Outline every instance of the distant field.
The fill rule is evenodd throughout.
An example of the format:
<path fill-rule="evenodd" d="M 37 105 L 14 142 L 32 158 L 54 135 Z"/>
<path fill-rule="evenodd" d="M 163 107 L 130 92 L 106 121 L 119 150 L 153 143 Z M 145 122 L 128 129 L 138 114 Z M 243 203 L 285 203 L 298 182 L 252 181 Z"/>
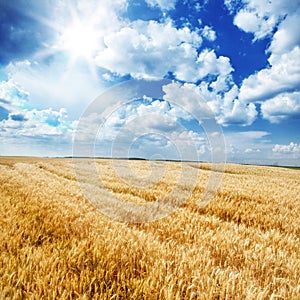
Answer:
<path fill-rule="evenodd" d="M 0 299 L 204 299 L 300 299 L 300 171 L 294 169 L 255 166 L 227 165 L 221 187 L 209 205 L 201 208 L 197 204 L 204 190 L 210 174 L 210 164 L 185 162 L 191 172 L 199 170 L 197 184 L 188 200 L 175 212 L 161 220 L 143 224 L 128 224 L 116 222 L 98 212 L 81 193 L 76 180 L 72 159 L 51 159 L 10 157 L 1 157 L 0 162 L 0 258 Z M 131 187 L 114 172 L 113 163 L 121 167 L 124 162 L 101 159 L 97 162 L 105 187 L 114 193 L 117 198 L 125 202 L 143 203 L 151 201 L 158 201 L 172 190 L 180 173 L 180 162 L 157 162 L 156 168 L 165 167 L 164 175 L 159 183 L 150 188 Z M 149 173 L 149 161 L 130 161 L 131 170 L 142 178 L 146 178 Z M 187 188 L 183 185 L 179 187 L 178 197 Z"/>

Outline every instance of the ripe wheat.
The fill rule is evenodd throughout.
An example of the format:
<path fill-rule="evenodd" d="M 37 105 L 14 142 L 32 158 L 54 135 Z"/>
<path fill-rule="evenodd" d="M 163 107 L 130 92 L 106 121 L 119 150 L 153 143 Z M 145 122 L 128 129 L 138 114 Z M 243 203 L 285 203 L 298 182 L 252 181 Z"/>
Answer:
<path fill-rule="evenodd" d="M 130 175 L 125 161 L 98 160 L 97 165 L 103 186 L 121 201 L 137 203 L 161 200 L 175 189 L 183 193 L 192 189 L 190 195 L 177 211 L 165 218 L 154 222 L 142 224 L 128 224 L 116 222 L 101 213 L 81 194 L 71 159 L 10 158 L 0 158 L 0 165 L 0 241 L 0 298 L 19 299 L 27 298 L 34 299 L 237 299 L 300 299 L 300 171 L 290 169 L 252 166 L 226 165 L 222 185 L 209 205 L 200 208 L 197 204 L 206 186 L 210 173 L 210 164 L 185 163 L 191 172 L 197 171 L 197 183 L 195 187 L 190 186 L 188 181 L 178 183 L 181 169 L 179 162 L 156 162 L 152 167 L 165 170 L 158 176 L 151 176 L 151 164 L 146 161 L 130 161 Z M 89 174 L 82 169 L 83 174 L 89 183 Z M 119 174 L 114 166 L 118 166 Z"/>

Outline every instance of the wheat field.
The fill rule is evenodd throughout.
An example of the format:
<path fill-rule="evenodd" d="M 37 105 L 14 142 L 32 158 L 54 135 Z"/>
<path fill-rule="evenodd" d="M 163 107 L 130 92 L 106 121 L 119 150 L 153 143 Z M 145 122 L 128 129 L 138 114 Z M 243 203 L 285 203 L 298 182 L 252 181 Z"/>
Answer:
<path fill-rule="evenodd" d="M 211 172 L 209 163 L 184 163 L 190 172 L 197 171 L 197 181 L 186 201 L 179 205 L 178 209 L 163 219 L 139 224 L 117 222 L 97 210 L 79 188 L 72 159 L 57 159 L 13 157 L 1 157 L 0 162 L 0 199 L 1 203 L 0 218 L 0 299 L 289 299 L 300 299 L 300 171 L 286 168 L 227 164 L 223 177 L 222 184 L 210 203 L 203 207 L 197 205 L 204 191 Z M 123 202 L 141 203 L 159 201 L 177 187 L 178 199 L 188 188 L 188 177 L 185 183 L 177 184 L 181 169 L 181 162 L 155 162 L 155 168 L 164 170 L 158 182 L 147 185 L 151 165 L 146 161 L 130 161 L 130 167 L 134 175 L 128 182 L 121 175 L 128 163 L 99 158 L 97 165 L 104 186 Z M 114 166 L 122 172 L 120 176 Z M 95 187 L 95 193 L 102 193 Z M 84 176 L 89 179 L 88 171 Z"/>

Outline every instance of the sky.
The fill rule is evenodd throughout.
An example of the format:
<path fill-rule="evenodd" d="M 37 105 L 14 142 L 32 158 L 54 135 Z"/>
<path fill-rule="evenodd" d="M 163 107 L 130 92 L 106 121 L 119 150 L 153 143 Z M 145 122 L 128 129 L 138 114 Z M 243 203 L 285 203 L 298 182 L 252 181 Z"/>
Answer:
<path fill-rule="evenodd" d="M 256 164 L 300 166 L 300 28 L 298 24 L 300 16 L 300 0 L 289 1 L 285 0 L 118 0 L 113 1 L 97 0 L 43 0 L 0 0 L 0 155 L 65 156 L 72 156 L 76 131 L 84 129 L 80 146 L 93 142 L 95 155 L 102 156 L 198 160 L 212 160 L 212 144 L 204 124 L 209 115 L 225 139 L 224 150 L 227 162 Z M 112 107 L 107 91 L 112 95 L 119 84 L 128 89 L 131 80 L 154 83 L 158 80 L 166 80 L 159 95 L 152 91 L 141 91 L 139 97 L 121 99 Z M 96 101 L 98 106 L 92 105 Z"/>

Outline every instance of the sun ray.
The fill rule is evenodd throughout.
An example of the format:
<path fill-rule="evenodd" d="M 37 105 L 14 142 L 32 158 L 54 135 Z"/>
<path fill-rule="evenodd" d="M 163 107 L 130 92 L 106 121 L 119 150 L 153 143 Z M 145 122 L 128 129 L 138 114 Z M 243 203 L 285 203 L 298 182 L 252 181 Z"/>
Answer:
<path fill-rule="evenodd" d="M 93 77 L 97 79 L 97 67 L 94 62 L 94 58 L 97 52 L 102 46 L 101 41 L 103 33 L 95 16 L 84 16 L 79 12 L 77 10 L 74 4 L 69 1 L 67 5 L 67 12 L 63 22 L 57 22 L 57 19 L 53 20 L 37 14 L 28 10 L 19 12 L 35 20 L 51 30 L 53 34 L 53 40 L 45 42 L 42 48 L 33 55 L 33 60 L 37 62 L 59 54 L 60 53 L 66 58 L 66 66 L 62 75 L 61 79 L 71 74 L 77 63 L 84 63 Z M 19 10 L 16 6 L 14 10 Z"/>

